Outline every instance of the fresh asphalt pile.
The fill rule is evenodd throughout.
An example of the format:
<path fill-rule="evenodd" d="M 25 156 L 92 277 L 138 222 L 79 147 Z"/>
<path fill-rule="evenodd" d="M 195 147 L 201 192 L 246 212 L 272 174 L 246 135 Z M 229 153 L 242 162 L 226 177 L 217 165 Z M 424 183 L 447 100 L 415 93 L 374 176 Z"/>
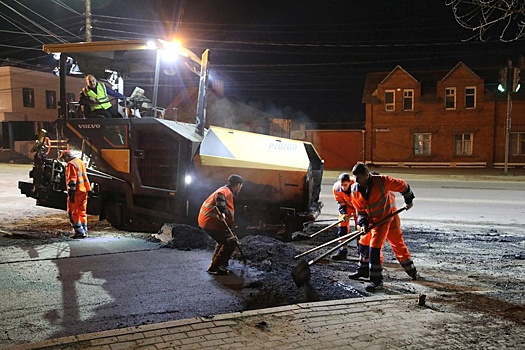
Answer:
<path fill-rule="evenodd" d="M 296 285 L 292 277 L 291 272 L 300 261 L 293 258 L 303 251 L 298 249 L 297 245 L 289 242 L 284 242 L 267 236 L 251 235 L 238 240 L 249 267 L 258 271 L 256 280 L 246 285 L 257 291 L 247 293 L 246 309 L 255 309 L 286 305 L 308 301 L 313 301 L 308 293 Z M 362 296 L 356 290 L 338 283 L 337 279 L 330 275 L 328 270 L 312 265 L 311 286 L 315 289 L 317 300 L 335 300 Z M 205 233 L 198 229 L 190 226 L 184 225 L 169 224 L 171 229 L 172 240 L 167 243 L 166 247 L 182 250 L 200 249 L 213 250 L 214 242 Z M 231 258 L 241 260 L 240 253 L 236 250 Z"/>

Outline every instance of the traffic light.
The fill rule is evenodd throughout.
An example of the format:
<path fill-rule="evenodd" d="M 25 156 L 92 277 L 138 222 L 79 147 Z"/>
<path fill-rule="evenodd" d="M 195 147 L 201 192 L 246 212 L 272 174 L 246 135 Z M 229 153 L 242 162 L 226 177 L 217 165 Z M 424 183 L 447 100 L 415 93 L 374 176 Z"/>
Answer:
<path fill-rule="evenodd" d="M 520 88 L 519 79 L 520 81 L 520 69 L 518 68 L 513 68 L 512 87 L 512 92 L 518 92 Z"/>
<path fill-rule="evenodd" d="M 498 86 L 498 90 L 501 92 L 505 92 L 514 93 L 520 90 L 520 68 L 506 67 L 499 70 L 499 80 L 500 84 Z"/>

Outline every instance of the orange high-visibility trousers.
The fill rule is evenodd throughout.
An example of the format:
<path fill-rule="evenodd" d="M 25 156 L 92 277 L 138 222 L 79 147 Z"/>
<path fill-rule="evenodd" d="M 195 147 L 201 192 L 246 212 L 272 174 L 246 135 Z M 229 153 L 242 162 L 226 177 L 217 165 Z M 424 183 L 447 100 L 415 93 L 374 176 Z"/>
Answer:
<path fill-rule="evenodd" d="M 70 221 L 72 226 L 76 233 L 80 233 L 84 234 L 83 227 L 87 227 L 87 206 L 88 192 L 81 192 L 77 190 L 74 195 L 74 203 L 70 203 L 69 197 L 67 201 L 67 209 Z"/>
<path fill-rule="evenodd" d="M 368 246 L 374 248 L 381 248 L 380 263 L 383 264 L 383 258 L 382 249 L 387 239 L 398 261 L 403 262 L 411 258 L 409 251 L 405 243 L 401 229 L 400 220 L 399 215 L 395 215 L 390 222 L 388 222 L 373 229 L 359 240 L 359 243 L 364 246 Z"/>

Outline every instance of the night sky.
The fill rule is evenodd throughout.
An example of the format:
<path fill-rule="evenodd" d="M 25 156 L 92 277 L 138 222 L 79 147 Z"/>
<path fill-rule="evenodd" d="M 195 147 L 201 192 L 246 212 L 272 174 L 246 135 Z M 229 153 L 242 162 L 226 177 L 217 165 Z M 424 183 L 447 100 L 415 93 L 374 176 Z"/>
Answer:
<path fill-rule="evenodd" d="M 407 70 L 436 69 L 451 69 L 461 60 L 473 69 L 498 68 L 505 65 L 508 59 L 516 60 L 523 51 L 523 41 L 503 43 L 498 40 L 499 32 L 489 33 L 487 41 L 468 40 L 474 33 L 460 27 L 455 20 L 451 9 L 442 0 L 397 0 L 393 1 L 359 0 L 321 1 L 264 0 L 192 0 L 180 1 L 92 0 L 93 40 L 119 40 L 143 38 L 179 38 L 187 48 L 200 55 L 206 48 L 210 49 L 211 76 L 224 81 L 228 96 L 289 118 L 315 121 L 319 124 L 338 122 L 358 122 L 364 120 L 364 107 L 361 103 L 365 77 L 368 72 L 389 71 L 399 64 Z M 76 42 L 85 40 L 84 0 L 2 0 L 0 4 L 0 61 L 8 59 L 22 59 L 28 67 L 40 64 L 53 64 L 53 60 L 41 51 L 42 43 Z"/>

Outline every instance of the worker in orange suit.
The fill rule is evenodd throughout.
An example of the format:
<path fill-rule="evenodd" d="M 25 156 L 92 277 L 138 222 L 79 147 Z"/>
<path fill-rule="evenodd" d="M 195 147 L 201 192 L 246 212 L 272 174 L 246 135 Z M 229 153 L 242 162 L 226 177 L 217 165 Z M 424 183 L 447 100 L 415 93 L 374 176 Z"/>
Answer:
<path fill-rule="evenodd" d="M 216 241 L 215 249 L 209 266 L 207 272 L 213 275 L 228 275 L 230 272 L 226 267 L 237 244 L 237 238 L 231 233 L 229 229 L 235 226 L 234 222 L 234 198 L 240 191 L 243 185 L 243 180 L 241 176 L 233 174 L 229 176 L 227 184 L 219 188 L 206 199 L 202 205 L 198 217 L 198 224 L 204 232 L 206 232 L 210 237 Z"/>
<path fill-rule="evenodd" d="M 343 236 L 349 233 L 350 227 L 350 219 L 353 218 L 355 223 L 355 210 L 351 202 L 351 186 L 354 182 L 354 179 L 347 173 L 341 173 L 338 178 L 338 181 L 333 184 L 333 196 L 338 205 L 339 216 L 338 218 L 339 224 L 337 233 L 339 237 Z M 337 253 L 330 257 L 334 260 L 346 260 L 348 253 L 348 248 L 346 244 L 339 249 Z"/>
<path fill-rule="evenodd" d="M 66 183 L 68 196 L 67 207 L 68 215 L 74 231 L 72 238 L 86 238 L 88 235 L 87 220 L 87 205 L 88 193 L 92 190 L 87 176 L 86 167 L 84 163 L 81 159 L 74 156 L 70 150 L 65 150 L 60 154 L 59 159 L 63 159 L 67 163 L 66 170 Z"/>
<path fill-rule="evenodd" d="M 406 181 L 385 175 L 373 175 L 364 163 L 358 163 L 353 167 L 352 172 L 356 181 L 352 187 L 351 195 L 352 203 L 356 210 L 358 227 L 364 232 L 368 232 L 368 227 L 379 222 L 392 213 L 396 211 L 394 192 L 399 192 L 404 198 L 405 206 L 408 211 L 413 205 L 414 195 L 409 185 Z M 382 249 L 388 237 L 390 243 L 395 250 L 396 256 L 405 270 L 413 279 L 417 279 L 417 272 L 404 242 L 401 230 L 399 217 L 396 215 L 370 230 L 370 232 L 362 237 L 359 242 L 360 260 L 357 271 L 349 276 L 352 280 L 362 277 L 370 277 L 370 283 L 364 288 L 370 292 L 374 292 L 382 288 L 383 284 L 382 266 L 383 264 Z"/>

